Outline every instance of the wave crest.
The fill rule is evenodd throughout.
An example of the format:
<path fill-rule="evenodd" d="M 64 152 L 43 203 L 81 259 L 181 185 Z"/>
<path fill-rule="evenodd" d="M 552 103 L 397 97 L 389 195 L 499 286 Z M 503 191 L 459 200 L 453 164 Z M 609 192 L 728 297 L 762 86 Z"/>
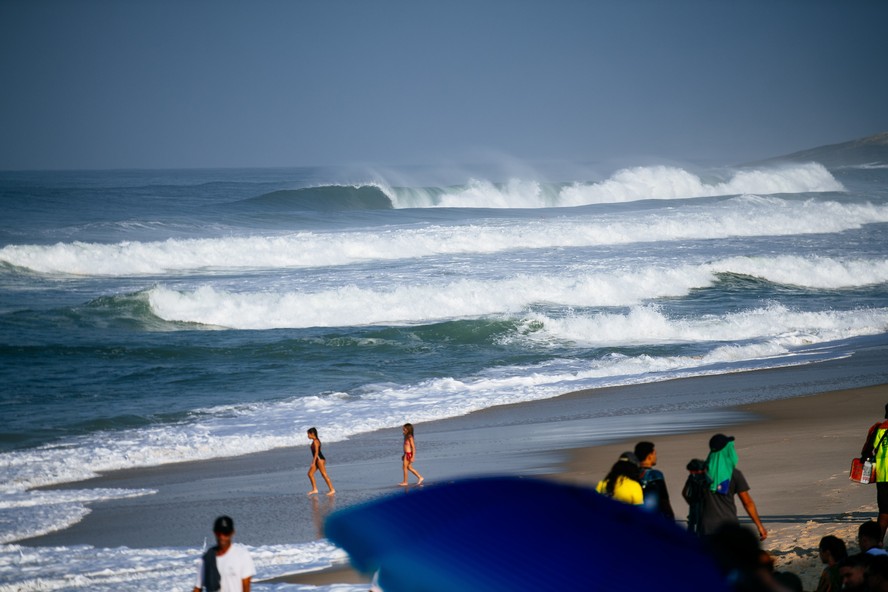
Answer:
<path fill-rule="evenodd" d="M 341 232 L 334 235 L 321 232 L 301 232 L 287 235 L 165 240 L 153 242 L 129 241 L 113 244 L 75 242 L 50 245 L 10 245 L 0 249 L 0 263 L 40 273 L 92 276 L 121 276 L 233 269 L 275 269 L 349 265 L 357 262 L 410 259 L 439 255 L 488 254 L 518 249 L 569 248 L 676 240 L 689 240 L 752 236 L 780 236 L 840 232 L 871 223 L 888 222 L 888 205 L 845 204 L 834 201 L 794 201 L 771 197 L 743 196 L 709 207 L 651 211 L 627 216 L 600 215 L 557 219 L 504 221 L 453 226 L 430 226 L 422 229 L 406 228 Z"/>
<path fill-rule="evenodd" d="M 751 275 L 772 283 L 797 285 L 815 289 L 836 289 L 860 287 L 888 282 L 888 260 L 844 260 L 794 257 L 760 258 L 737 257 L 707 264 L 643 268 L 632 272 L 600 271 L 524 275 L 494 280 L 459 280 L 448 282 L 378 287 L 349 284 L 313 292 L 233 292 L 206 285 L 193 290 L 180 291 L 161 286 L 150 289 L 148 298 L 153 314 L 167 321 L 249 330 L 319 327 L 413 324 L 498 315 L 520 315 L 538 305 L 581 308 L 635 306 L 654 299 L 686 296 L 693 290 L 713 286 L 725 274 Z M 637 323 L 651 333 L 656 324 L 651 318 L 649 323 Z"/>

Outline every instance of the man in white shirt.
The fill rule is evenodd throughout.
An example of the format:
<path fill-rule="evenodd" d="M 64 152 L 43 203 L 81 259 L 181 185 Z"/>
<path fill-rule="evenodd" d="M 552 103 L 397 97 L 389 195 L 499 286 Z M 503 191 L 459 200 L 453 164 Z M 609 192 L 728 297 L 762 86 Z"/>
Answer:
<path fill-rule="evenodd" d="M 227 516 L 221 516 L 215 520 L 213 531 L 218 544 L 207 551 L 199 563 L 194 592 L 200 592 L 204 588 L 209 592 L 250 592 L 251 579 L 255 574 L 255 567 L 248 550 L 243 545 L 231 542 L 234 532 L 233 520 Z"/>

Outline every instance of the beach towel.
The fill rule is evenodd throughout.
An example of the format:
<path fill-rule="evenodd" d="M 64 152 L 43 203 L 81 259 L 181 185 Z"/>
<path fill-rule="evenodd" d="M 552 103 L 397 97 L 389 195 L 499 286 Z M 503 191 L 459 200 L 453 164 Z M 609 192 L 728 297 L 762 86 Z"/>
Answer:
<path fill-rule="evenodd" d="M 731 441 L 721 450 L 717 452 L 710 452 L 707 461 L 707 471 L 712 481 L 710 485 L 710 491 L 724 495 L 728 495 L 729 491 L 729 486 L 733 473 L 738 461 L 737 455 L 734 447 L 734 443 Z"/>

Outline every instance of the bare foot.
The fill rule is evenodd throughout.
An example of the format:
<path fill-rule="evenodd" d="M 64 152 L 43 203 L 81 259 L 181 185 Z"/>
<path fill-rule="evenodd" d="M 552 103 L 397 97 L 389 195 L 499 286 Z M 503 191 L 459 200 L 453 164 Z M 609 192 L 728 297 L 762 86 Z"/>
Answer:
<path fill-rule="evenodd" d="M 309 496 L 314 495 L 318 493 L 318 490 L 316 489 L 313 490 L 308 492 L 307 495 Z"/>
<path fill-rule="evenodd" d="M 417 485 L 422 485 L 424 478 L 421 477 L 417 482 Z"/>
<path fill-rule="evenodd" d="M 408 483 L 406 482 L 402 482 L 397 485 L 401 486 L 408 486 Z"/>
<path fill-rule="evenodd" d="M 335 489 L 331 489 L 326 495 L 328 496 L 332 496 L 336 493 Z"/>

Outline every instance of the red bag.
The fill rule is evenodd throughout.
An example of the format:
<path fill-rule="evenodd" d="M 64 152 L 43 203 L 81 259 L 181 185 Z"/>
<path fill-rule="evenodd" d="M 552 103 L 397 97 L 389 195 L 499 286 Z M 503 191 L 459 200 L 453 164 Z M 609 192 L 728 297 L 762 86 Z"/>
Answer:
<path fill-rule="evenodd" d="M 853 458 L 849 477 L 852 481 L 864 484 L 870 483 L 872 478 L 872 464 L 869 460 L 863 461 L 859 458 Z"/>

